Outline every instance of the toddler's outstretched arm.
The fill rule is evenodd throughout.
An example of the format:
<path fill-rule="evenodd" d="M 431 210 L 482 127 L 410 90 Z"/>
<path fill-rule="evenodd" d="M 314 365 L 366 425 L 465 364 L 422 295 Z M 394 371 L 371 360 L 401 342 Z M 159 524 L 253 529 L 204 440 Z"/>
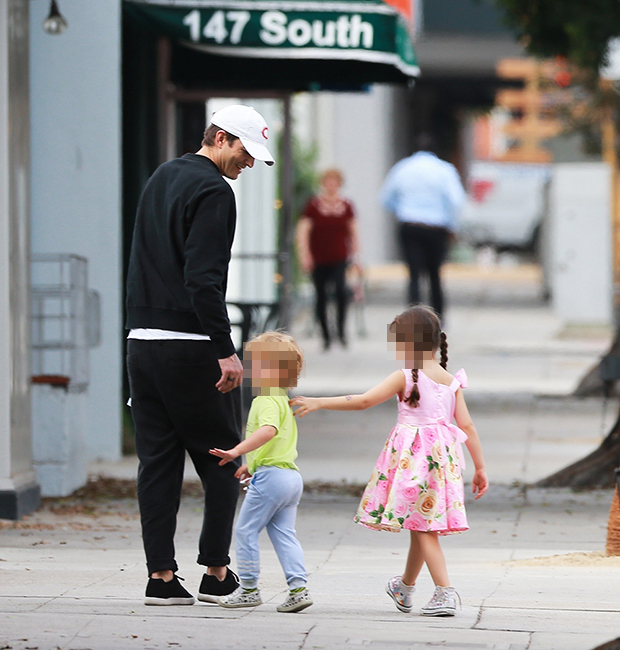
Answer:
<path fill-rule="evenodd" d="M 335 397 L 311 398 L 300 396 L 292 398 L 289 403 L 293 407 L 297 407 L 294 414 L 298 417 L 302 417 L 314 411 L 323 409 L 328 410 L 364 410 L 383 402 L 405 389 L 405 379 L 402 371 L 395 371 L 381 383 L 361 395 L 352 395 Z"/>
<path fill-rule="evenodd" d="M 259 448 L 274 437 L 276 434 L 276 427 L 265 425 L 256 430 L 247 438 L 233 448 L 228 450 L 224 450 L 216 448 L 210 449 L 209 453 L 220 458 L 218 465 L 222 466 L 242 455 Z"/>
<path fill-rule="evenodd" d="M 465 443 L 474 463 L 475 471 L 472 481 L 472 492 L 477 499 L 484 495 L 488 489 L 488 480 L 480 440 L 466 405 L 462 390 L 459 389 L 456 394 L 455 419 L 459 428 L 467 434 L 468 438 Z"/>

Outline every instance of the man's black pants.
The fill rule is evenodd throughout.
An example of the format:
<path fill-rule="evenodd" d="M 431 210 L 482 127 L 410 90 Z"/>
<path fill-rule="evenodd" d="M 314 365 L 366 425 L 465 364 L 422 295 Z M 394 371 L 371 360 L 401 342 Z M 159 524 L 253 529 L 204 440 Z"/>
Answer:
<path fill-rule="evenodd" d="M 426 272 L 429 276 L 431 305 L 441 318 L 444 310 L 444 302 L 440 276 L 440 268 L 445 259 L 448 247 L 449 232 L 446 228 L 433 227 L 412 223 L 400 223 L 400 237 L 404 258 L 409 268 L 409 277 L 408 300 L 409 304 L 418 304 L 420 300 L 419 280 L 421 272 Z"/>
<path fill-rule="evenodd" d="M 130 340 L 128 344 L 127 362 L 138 458 L 140 462 L 138 476 L 138 492 L 143 538 L 149 575 L 157 571 L 179 569 L 175 560 L 174 536 L 181 493 L 186 450 L 190 455 L 205 490 L 204 518 L 199 544 L 198 564 L 209 566 L 224 566 L 230 563 L 229 550 L 239 486 L 234 474 L 240 463 L 236 461 L 219 467 L 218 458 L 209 454 L 211 448 L 231 449 L 241 440 L 240 388 L 222 395 L 215 387 L 221 372 L 213 344 L 209 341 L 177 340 Z"/>

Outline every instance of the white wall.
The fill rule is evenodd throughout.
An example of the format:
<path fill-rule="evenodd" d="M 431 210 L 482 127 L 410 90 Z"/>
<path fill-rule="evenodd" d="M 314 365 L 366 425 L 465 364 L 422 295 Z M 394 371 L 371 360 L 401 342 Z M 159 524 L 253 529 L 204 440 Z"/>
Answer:
<path fill-rule="evenodd" d="M 612 324 L 612 249 L 611 226 L 611 171 L 607 163 L 565 163 L 554 165 L 549 197 L 550 216 L 549 231 L 550 261 L 549 278 L 554 310 L 566 323 L 583 324 Z"/>
<path fill-rule="evenodd" d="M 367 93 L 341 93 L 319 92 L 308 95 L 307 105 L 296 110 L 296 131 L 306 142 L 314 138 L 319 148 L 318 171 L 331 167 L 339 168 L 345 175 L 343 194 L 353 201 L 357 209 L 363 264 L 381 263 L 394 259 L 393 219 L 381 208 L 378 198 L 382 183 L 394 161 L 394 153 L 391 148 L 393 132 L 394 89 L 386 85 L 373 85 Z"/>
<path fill-rule="evenodd" d="M 60 9 L 69 24 L 63 35 L 50 36 L 41 29 L 50 5 L 49 0 L 30 0 L 31 71 L 32 249 L 34 253 L 75 253 L 88 258 L 90 288 L 100 292 L 102 304 L 102 345 L 91 351 L 86 442 L 90 457 L 114 459 L 121 455 L 121 344 L 123 334 L 121 304 L 122 263 L 121 240 L 121 0 L 98 2 L 79 0 L 61 0 Z"/>

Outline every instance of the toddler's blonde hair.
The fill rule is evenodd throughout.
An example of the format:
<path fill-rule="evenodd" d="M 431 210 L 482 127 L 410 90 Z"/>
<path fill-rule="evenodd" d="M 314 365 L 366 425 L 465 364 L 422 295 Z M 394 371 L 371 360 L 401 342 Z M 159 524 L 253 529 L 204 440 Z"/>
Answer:
<path fill-rule="evenodd" d="M 251 359 L 252 353 L 256 351 L 269 351 L 277 354 L 280 364 L 284 364 L 290 370 L 294 370 L 294 373 L 289 373 L 288 382 L 285 387 L 291 388 L 296 387 L 303 365 L 303 354 L 300 347 L 292 336 L 285 332 L 275 330 L 265 332 L 253 338 L 244 346 L 244 350 L 249 353 Z"/>

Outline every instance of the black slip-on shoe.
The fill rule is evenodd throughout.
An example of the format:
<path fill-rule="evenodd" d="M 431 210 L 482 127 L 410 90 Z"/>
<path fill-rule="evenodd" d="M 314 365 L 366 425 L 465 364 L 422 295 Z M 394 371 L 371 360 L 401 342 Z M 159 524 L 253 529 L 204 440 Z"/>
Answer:
<path fill-rule="evenodd" d="M 225 596 L 234 592 L 239 586 L 239 577 L 227 567 L 227 571 L 225 579 L 221 581 L 212 575 L 204 574 L 200 586 L 198 596 L 198 601 L 217 604 L 219 596 Z"/>
<path fill-rule="evenodd" d="M 180 584 L 179 580 L 184 580 L 175 575 L 172 580 L 168 582 L 158 578 L 149 578 L 144 601 L 145 605 L 193 605 L 195 601 L 194 597 Z"/>

